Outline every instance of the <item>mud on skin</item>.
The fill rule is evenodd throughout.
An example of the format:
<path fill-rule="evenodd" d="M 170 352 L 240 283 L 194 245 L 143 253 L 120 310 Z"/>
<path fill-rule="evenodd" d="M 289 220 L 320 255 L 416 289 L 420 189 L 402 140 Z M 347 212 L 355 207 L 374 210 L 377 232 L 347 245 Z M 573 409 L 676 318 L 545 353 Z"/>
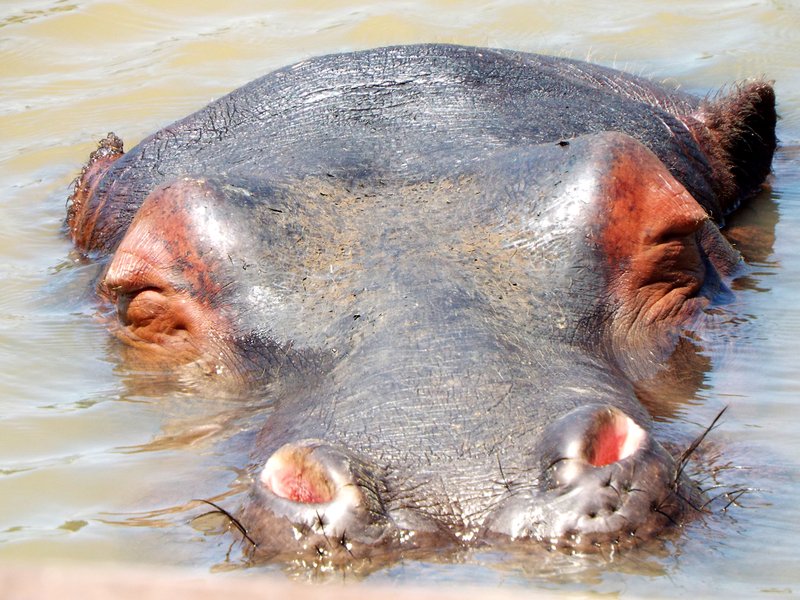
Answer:
<path fill-rule="evenodd" d="M 131 350 L 130 359 L 184 372 L 211 373 L 236 385 L 263 383 L 274 403 L 252 450 L 252 489 L 238 516 L 264 559 L 318 558 L 335 561 L 482 544 L 532 544 L 582 551 L 631 546 L 694 519 L 699 495 L 674 458 L 654 438 L 651 417 L 636 396 L 636 385 L 658 375 L 687 337 L 709 325 L 708 309 L 732 294 L 727 285 L 742 265 L 739 255 L 720 232 L 724 216 L 761 189 L 776 145 L 774 95 L 769 83 L 746 81 L 715 101 L 701 100 L 628 74 L 581 62 L 507 51 L 421 44 L 314 58 L 269 74 L 148 137 L 126 153 L 113 133 L 103 140 L 75 184 L 66 224 L 78 249 L 107 265 L 96 290 L 102 303 L 116 311 L 109 327 Z"/>

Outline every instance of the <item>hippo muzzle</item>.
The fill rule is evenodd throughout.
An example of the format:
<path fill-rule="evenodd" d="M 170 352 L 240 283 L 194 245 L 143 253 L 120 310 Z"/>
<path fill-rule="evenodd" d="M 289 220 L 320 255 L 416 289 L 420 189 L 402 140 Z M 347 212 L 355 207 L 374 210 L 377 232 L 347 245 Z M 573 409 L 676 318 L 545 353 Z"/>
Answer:
<path fill-rule="evenodd" d="M 424 483 L 400 490 L 380 475 L 382 469 L 320 440 L 304 440 L 283 445 L 268 459 L 253 485 L 242 518 L 259 556 L 292 560 L 303 557 L 307 560 L 333 563 L 433 549 L 451 550 L 470 545 L 532 543 L 546 548 L 582 552 L 613 548 L 620 550 L 651 539 L 699 513 L 700 493 L 682 473 L 679 465 L 647 432 L 615 406 L 589 405 L 574 409 L 550 425 L 532 454 L 538 459 L 518 473 L 510 463 L 506 475 L 499 458 L 495 475 L 501 478 L 486 486 L 485 503 L 476 509 L 474 499 L 461 501 L 458 490 L 445 497 Z M 425 507 L 432 497 L 469 508 L 470 514 L 461 514 L 456 525 L 450 515 L 437 515 Z"/>

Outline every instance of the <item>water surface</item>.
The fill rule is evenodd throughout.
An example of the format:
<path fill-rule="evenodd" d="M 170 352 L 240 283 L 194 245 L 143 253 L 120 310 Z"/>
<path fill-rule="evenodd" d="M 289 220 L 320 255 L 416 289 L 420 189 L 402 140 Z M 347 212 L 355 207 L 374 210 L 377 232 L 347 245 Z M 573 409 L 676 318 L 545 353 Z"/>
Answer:
<path fill-rule="evenodd" d="M 800 426 L 797 407 L 800 394 L 800 145 L 800 8 L 795 2 L 746 0 L 635 2 L 413 0 L 374 2 L 360 0 L 263 2 L 7 0 L 0 5 L 0 417 L 0 559 L 189 565 L 213 571 L 246 568 L 245 548 L 192 519 L 204 511 L 190 500 L 205 497 L 235 508 L 247 463 L 248 433 L 263 415 L 259 404 L 215 390 L 193 391 L 175 381 L 132 370 L 97 318 L 89 288 L 98 268 L 75 255 L 63 235 L 64 207 L 70 184 L 97 141 L 112 129 L 131 147 L 142 137 L 267 71 L 313 55 L 397 43 L 436 41 L 511 48 L 593 60 L 673 82 L 702 95 L 743 78 L 759 75 L 776 81 L 782 148 L 776 158 L 771 189 L 744 211 L 740 223 L 766 232 L 766 241 L 752 250 L 750 275 L 737 285 L 736 320 L 723 343 L 707 343 L 708 371 L 696 375 L 701 385 L 659 426 L 667 435 L 690 437 L 725 405 L 729 408 L 703 459 L 719 468 L 722 483 L 750 488 L 737 507 L 697 522 L 661 546 L 618 556 L 516 556 L 487 550 L 436 560 L 412 560 L 376 569 L 368 578 L 379 581 L 512 585 L 538 589 L 651 596 L 788 594 L 800 590 L 797 542 L 800 537 Z"/>

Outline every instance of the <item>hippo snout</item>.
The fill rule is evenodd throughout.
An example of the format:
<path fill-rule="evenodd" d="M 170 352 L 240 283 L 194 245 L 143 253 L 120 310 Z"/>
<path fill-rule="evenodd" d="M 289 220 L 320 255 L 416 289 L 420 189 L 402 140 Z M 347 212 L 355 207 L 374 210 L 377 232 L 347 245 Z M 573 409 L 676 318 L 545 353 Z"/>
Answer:
<path fill-rule="evenodd" d="M 697 495 L 672 458 L 642 426 L 620 409 L 609 405 L 588 405 L 575 409 L 546 426 L 537 448 L 529 453 L 537 458 L 519 471 L 540 473 L 526 484 L 508 480 L 502 497 L 490 491 L 495 482 L 485 481 L 487 501 L 481 507 L 471 506 L 469 512 L 483 516 L 470 522 L 466 516 L 436 520 L 428 504 L 432 494 L 421 485 L 399 490 L 387 481 L 386 473 L 343 448 L 313 438 L 285 444 L 271 454 L 256 476 L 243 520 L 259 544 L 261 553 L 273 558 L 277 553 L 322 556 L 334 562 L 422 548 L 433 549 L 520 540 L 572 551 L 591 552 L 607 547 L 633 546 L 678 523 Z"/>
<path fill-rule="evenodd" d="M 268 458 L 252 487 L 249 502 L 244 512 L 243 521 L 258 543 L 260 554 L 270 557 L 286 554 L 326 557 L 336 561 L 349 560 L 391 546 L 396 537 L 397 529 L 387 513 L 381 495 L 381 482 L 364 462 L 350 452 L 316 439 L 308 439 L 283 445 Z"/>

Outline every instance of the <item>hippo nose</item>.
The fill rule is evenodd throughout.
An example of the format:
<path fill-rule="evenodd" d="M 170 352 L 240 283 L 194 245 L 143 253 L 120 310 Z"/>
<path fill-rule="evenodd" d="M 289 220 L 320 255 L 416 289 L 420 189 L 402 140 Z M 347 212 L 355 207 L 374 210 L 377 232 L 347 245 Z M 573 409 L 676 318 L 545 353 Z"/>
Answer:
<path fill-rule="evenodd" d="M 525 539 L 575 551 L 592 551 L 607 545 L 614 547 L 633 545 L 656 536 L 663 530 L 680 523 L 696 492 L 689 482 L 679 474 L 673 459 L 652 437 L 628 415 L 612 405 L 587 405 L 569 412 L 548 426 L 534 454 L 539 462 L 539 476 L 533 485 L 519 490 L 495 510 L 486 523 L 488 533 L 518 539 Z"/>
<path fill-rule="evenodd" d="M 354 507 L 361 502 L 360 494 L 346 458 L 329 447 L 306 442 L 305 444 L 285 444 L 269 458 L 260 475 L 260 480 L 265 489 L 280 498 L 302 505 L 329 504 L 335 500 L 339 503 Z"/>
<path fill-rule="evenodd" d="M 264 552 L 278 554 L 285 551 L 295 554 L 299 551 L 337 560 L 337 555 L 345 554 L 351 557 L 362 548 L 379 546 L 390 537 L 391 524 L 381 500 L 378 481 L 364 461 L 344 449 L 316 439 L 307 439 L 285 444 L 272 454 L 261 469 L 245 510 L 244 518 Z"/>
<path fill-rule="evenodd" d="M 586 460 L 594 466 L 602 466 L 622 460 L 634 454 L 644 443 L 647 433 L 629 417 L 620 411 L 608 410 L 601 417 L 595 421 L 595 426 L 583 449 Z"/>
<path fill-rule="evenodd" d="M 615 407 L 589 405 L 575 410 L 550 425 L 540 444 L 544 476 L 541 482 L 548 488 L 560 487 L 574 482 L 580 475 L 630 458 L 635 462 L 637 453 L 645 453 L 652 442 L 647 433 L 629 416 Z"/>
<path fill-rule="evenodd" d="M 305 440 L 286 444 L 278 449 L 266 462 L 259 478 L 266 494 L 291 503 L 300 511 L 304 505 L 313 511 L 334 505 L 340 510 L 353 509 L 380 501 L 374 492 L 367 497 L 367 491 L 372 480 L 361 461 L 344 451 L 317 440 Z"/>

